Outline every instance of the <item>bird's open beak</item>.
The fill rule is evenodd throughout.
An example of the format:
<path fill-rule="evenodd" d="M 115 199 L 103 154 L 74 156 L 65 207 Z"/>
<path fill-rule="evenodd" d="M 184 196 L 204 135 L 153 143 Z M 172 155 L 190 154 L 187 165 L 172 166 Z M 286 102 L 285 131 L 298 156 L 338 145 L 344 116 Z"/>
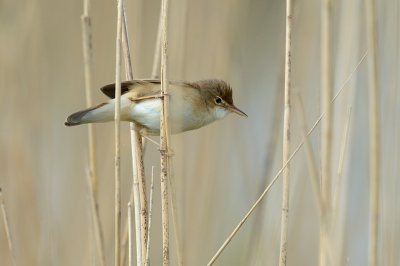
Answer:
<path fill-rule="evenodd" d="M 230 111 L 235 113 L 244 117 L 248 117 L 244 112 L 239 109 L 235 107 L 231 107 L 233 108 L 228 108 L 229 111 L 230 109 Z"/>

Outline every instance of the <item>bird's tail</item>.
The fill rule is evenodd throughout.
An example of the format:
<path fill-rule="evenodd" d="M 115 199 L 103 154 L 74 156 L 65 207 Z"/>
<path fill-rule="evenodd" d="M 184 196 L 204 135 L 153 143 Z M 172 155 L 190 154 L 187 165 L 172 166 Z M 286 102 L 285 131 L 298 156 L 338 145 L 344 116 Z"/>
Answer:
<path fill-rule="evenodd" d="M 82 124 L 93 123 L 105 122 L 114 121 L 115 104 L 113 99 L 108 102 L 104 103 L 98 105 L 75 113 L 69 116 L 66 120 L 64 124 L 67 126 L 73 126 Z"/>

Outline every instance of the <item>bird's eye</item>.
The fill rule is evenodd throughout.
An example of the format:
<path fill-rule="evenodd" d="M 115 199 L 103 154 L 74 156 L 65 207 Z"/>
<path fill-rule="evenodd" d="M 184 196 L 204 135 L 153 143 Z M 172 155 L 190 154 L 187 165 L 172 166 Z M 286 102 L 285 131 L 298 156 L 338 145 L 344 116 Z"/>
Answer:
<path fill-rule="evenodd" d="M 216 103 L 219 104 L 223 101 L 222 100 L 220 97 L 216 97 L 215 100 Z"/>

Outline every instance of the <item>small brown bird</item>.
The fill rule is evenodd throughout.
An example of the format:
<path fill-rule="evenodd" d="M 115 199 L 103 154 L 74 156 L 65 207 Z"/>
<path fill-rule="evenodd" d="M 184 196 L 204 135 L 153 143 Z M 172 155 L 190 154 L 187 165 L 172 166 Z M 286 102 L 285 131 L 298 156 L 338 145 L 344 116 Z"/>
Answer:
<path fill-rule="evenodd" d="M 189 82 L 169 82 L 170 106 L 170 113 L 169 118 L 171 133 L 175 134 L 200 128 L 223 118 L 232 112 L 236 113 L 242 116 L 247 117 L 245 113 L 235 107 L 232 97 L 232 89 L 227 83 L 221 80 L 209 79 L 191 83 Z M 133 80 L 121 82 L 121 121 L 135 122 L 139 126 L 143 127 L 142 132 L 147 135 L 160 135 L 160 117 L 161 101 L 160 96 L 161 84 L 161 80 Z M 113 121 L 115 109 L 115 84 L 110 84 L 101 88 L 102 92 L 112 99 L 109 101 L 87 109 L 75 113 L 66 118 L 65 126 L 73 126 L 83 124 Z"/>

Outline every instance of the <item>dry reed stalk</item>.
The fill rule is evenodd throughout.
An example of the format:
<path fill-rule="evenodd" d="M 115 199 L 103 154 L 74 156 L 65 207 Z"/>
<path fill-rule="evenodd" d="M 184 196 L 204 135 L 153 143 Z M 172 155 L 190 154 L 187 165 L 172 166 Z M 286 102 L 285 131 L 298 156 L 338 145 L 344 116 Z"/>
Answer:
<path fill-rule="evenodd" d="M 127 25 L 127 20 L 125 2 L 124 0 L 123 5 L 122 15 L 123 17 L 122 36 L 122 45 L 123 49 L 125 66 L 126 78 L 128 80 L 133 80 L 133 70 L 132 68 L 129 44 L 128 30 Z"/>
<path fill-rule="evenodd" d="M 159 67 L 161 66 L 160 61 L 161 50 L 161 46 L 162 26 L 162 15 L 163 9 L 161 5 L 159 17 L 159 21 L 157 33 L 156 43 L 153 61 L 153 64 L 151 76 L 152 79 L 158 79 L 159 77 L 158 73 L 159 71 Z"/>
<path fill-rule="evenodd" d="M 157 72 L 158 74 L 160 63 L 161 40 L 162 26 L 161 19 L 162 13 L 162 9 L 160 9 L 160 13 L 158 29 L 152 71 L 151 78 L 155 79 L 159 78 Z M 126 71 L 126 76 L 127 80 L 133 80 L 133 75 L 131 62 L 130 58 L 129 45 L 127 33 L 127 28 L 126 13 L 124 8 L 124 26 L 124 39 L 127 42 L 123 42 L 125 63 Z M 140 217 L 139 207 L 140 203 L 139 196 L 139 188 L 136 189 L 134 185 L 131 194 L 131 201 L 133 201 L 134 195 L 138 195 L 137 200 L 136 197 L 134 202 L 135 210 L 135 222 L 138 227 L 138 222 L 136 217 Z M 126 220 L 123 234 L 122 239 L 122 251 L 121 258 L 122 266 L 125 260 L 126 254 L 126 244 L 128 237 L 128 224 Z M 131 139 L 132 147 L 136 145 L 137 141 L 137 136 L 134 130 L 133 122 L 131 124 Z M 137 242 L 137 254 L 141 254 L 144 247 Z M 141 234 L 136 226 L 136 237 L 141 239 Z M 136 156 L 136 149 L 132 148 L 132 157 L 135 158 Z M 133 172 L 137 173 L 137 167 L 134 158 L 134 168 Z M 138 185 L 139 183 L 134 176 L 134 184 L 135 184 Z M 147 253 L 143 260 L 146 261 Z M 143 158 L 143 155 L 139 155 L 140 158 Z M 133 190 L 137 190 L 136 194 Z M 136 215 L 136 210 L 139 212 Z M 150 245 L 147 242 L 146 246 Z M 148 227 L 148 232 L 150 229 Z M 146 238 L 149 239 L 149 236 Z M 138 204 L 138 206 L 135 205 Z"/>
<path fill-rule="evenodd" d="M 105 261 L 106 261 L 105 257 L 104 238 L 103 233 L 101 229 L 101 222 L 99 213 L 97 205 L 95 199 L 95 197 L 91 180 L 90 169 L 87 169 L 87 184 L 89 192 L 91 208 L 91 213 L 93 222 L 94 230 L 94 236 L 96 245 L 100 258 L 100 264 L 101 266 L 105 266 L 106 265 Z"/>
<path fill-rule="evenodd" d="M 168 163 L 170 145 L 169 112 L 169 91 L 168 87 L 169 83 L 168 70 L 168 6 L 168 0 L 163 0 L 163 13 L 162 17 L 163 25 L 163 33 L 161 69 L 161 97 L 160 126 L 160 142 L 161 176 L 162 223 L 163 255 L 163 265 L 166 266 L 170 265 L 169 250 L 169 234 L 168 189 L 169 170 Z"/>
<path fill-rule="evenodd" d="M 176 245 L 177 257 L 179 266 L 183 266 L 183 250 L 182 246 L 179 222 L 178 215 L 177 203 L 175 187 L 174 180 L 173 157 L 168 155 L 168 161 L 169 181 L 170 189 L 169 193 L 172 207 L 172 218 L 174 230 L 174 234 Z M 155 67 L 159 61 L 159 58 L 161 47 L 162 22 L 163 8 L 161 8 L 160 12 L 160 16 L 157 40 L 154 60 L 153 65 L 153 71 L 152 76 L 157 76 L 157 67 Z M 181 55 L 181 61 L 184 59 L 183 52 L 185 48 L 183 43 L 183 47 Z M 170 138 L 171 137 L 167 136 L 167 142 L 169 147 L 171 145 Z M 184 3 L 183 9 L 186 9 L 186 3 Z M 183 67 L 181 67 L 181 73 L 183 73 Z M 183 65 L 183 62 L 180 63 Z M 185 30 L 182 32 L 186 32 Z M 184 43 L 184 41 L 181 42 Z"/>
<path fill-rule="evenodd" d="M 130 202 L 134 202 L 135 221 L 136 241 L 137 264 L 142 266 L 143 257 L 137 254 L 142 254 L 142 224 L 141 201 L 140 197 L 141 197 L 139 181 L 138 177 L 145 173 L 137 165 L 143 165 L 143 163 L 138 162 L 138 157 L 142 159 L 142 149 L 137 146 L 139 141 L 137 138 L 141 136 L 135 131 L 135 127 L 133 123 L 130 123 L 131 139 L 132 164 L 133 172 L 133 176 L 132 189 L 130 197 Z M 125 5 L 125 1 L 123 4 L 123 19 L 122 46 L 124 54 L 125 70 L 127 80 L 133 80 L 133 71 L 130 56 L 129 41 L 127 25 L 127 19 Z M 121 266 L 125 265 L 128 236 L 128 227 L 129 221 L 127 216 L 122 236 L 121 253 Z"/>
<path fill-rule="evenodd" d="M 140 248 L 142 256 L 141 255 L 140 261 L 145 260 L 145 250 L 147 238 L 147 218 L 148 212 L 147 208 L 146 185 L 143 156 L 143 152 L 142 139 L 140 134 L 134 123 L 130 123 L 132 153 L 133 169 L 133 186 L 135 192 L 135 178 L 137 178 L 139 193 L 138 198 L 134 192 L 135 216 L 135 222 L 138 215 L 140 218 L 140 232 L 136 232 L 136 238 L 141 237 L 141 244 L 139 248 L 137 244 L 137 249 Z M 127 25 L 127 18 L 124 5 L 123 8 L 123 21 L 124 25 L 122 33 L 123 37 L 122 42 L 122 47 L 124 52 L 124 56 L 126 77 L 127 80 L 134 80 L 133 76 L 132 65 L 130 56 L 129 41 Z M 124 261 L 126 256 L 126 249 L 124 249 L 123 254 Z M 136 203 L 140 203 L 140 211 L 136 207 Z"/>
<path fill-rule="evenodd" d="M 132 131 L 134 130 L 133 123 L 130 123 L 131 137 L 132 154 L 132 158 L 133 176 L 132 189 L 129 202 L 134 202 L 135 220 L 136 242 L 136 248 L 137 254 L 141 254 L 142 247 L 141 240 L 141 229 L 140 198 L 137 164 L 136 163 L 136 154 L 135 141 L 136 135 Z M 127 21 L 125 3 L 124 1 L 123 6 L 123 16 L 124 20 L 122 45 L 124 54 L 125 70 L 127 80 L 133 80 L 133 72 L 130 57 L 129 41 L 127 31 Z M 129 222 L 127 217 L 124 224 L 124 229 L 122 233 L 121 242 L 121 266 L 123 266 L 125 262 L 126 258 L 127 245 L 128 239 L 128 231 Z M 137 264 L 142 261 L 140 256 L 137 256 Z"/>
<path fill-rule="evenodd" d="M 343 134 L 343 136 L 341 148 L 337 174 L 334 193 L 333 203 L 333 207 L 332 230 L 335 230 L 338 243 L 342 243 L 344 241 L 344 237 L 342 233 L 338 230 L 339 208 L 339 196 L 341 195 L 342 187 L 342 178 L 344 161 L 344 157 L 346 149 L 348 133 L 351 117 L 352 106 L 349 107 L 347 120 Z M 334 261 L 334 265 L 339 265 L 343 260 L 342 258 L 343 254 L 343 245 L 339 245 L 339 250 L 333 258 L 337 261 Z"/>
<path fill-rule="evenodd" d="M 347 120 L 343 134 L 342 143 L 340 153 L 338 168 L 335 186 L 333 202 L 333 213 L 334 213 L 333 217 L 337 217 L 337 212 L 339 205 L 339 197 L 341 193 L 342 184 L 342 180 L 344 161 L 344 157 L 346 148 L 348 132 L 351 118 L 351 114 L 352 108 L 350 105 L 348 112 Z"/>
<path fill-rule="evenodd" d="M 104 241 L 98 212 L 97 193 L 97 178 L 94 133 L 94 124 L 88 124 L 89 159 L 89 185 L 90 189 L 91 207 L 91 213 L 93 217 L 94 228 L 95 240 L 97 249 L 100 256 L 100 264 L 105 266 Z M 91 4 L 91 0 L 84 0 L 84 12 L 81 18 L 84 65 L 85 82 L 86 104 L 88 108 L 92 106 L 92 97 L 91 93 L 92 87 L 92 82 L 91 78 L 92 70 L 92 63 L 93 59 L 92 54 L 91 19 L 90 14 Z"/>
<path fill-rule="evenodd" d="M 276 182 L 280 175 L 293 158 L 297 153 L 305 142 L 309 136 L 314 130 L 323 118 L 325 113 L 322 113 L 309 131 L 305 137 L 300 143 L 284 165 L 278 172 L 270 183 L 255 203 L 245 216 L 237 226 L 221 247 L 207 265 L 209 266 L 213 264 L 235 235 L 247 219 L 258 205 L 275 182 Z M 356 71 L 367 55 L 369 51 L 369 49 L 361 59 L 355 68 L 344 83 L 344 84 L 340 89 L 335 96 L 331 101 L 330 104 L 334 104 L 333 103 L 343 90 L 353 75 Z"/>
<path fill-rule="evenodd" d="M 122 23 L 122 4 L 123 0 L 118 0 L 118 14 L 117 27 L 116 50 L 116 65 L 115 88 L 115 153 L 115 266 L 120 266 L 120 234 L 121 212 L 121 206 L 120 183 L 121 176 L 120 165 L 120 114 L 121 82 L 121 45 Z"/>
<path fill-rule="evenodd" d="M 168 161 L 170 175 L 169 179 L 170 187 L 170 195 L 172 207 L 172 216 L 173 220 L 174 232 L 176 243 L 177 254 L 178 260 L 178 265 L 183 265 L 183 254 L 181 241 L 180 228 L 179 224 L 177 206 L 176 199 L 176 195 L 174 182 L 173 161 L 172 157 L 169 157 L 169 163 Z M 160 11 L 160 15 L 158 28 L 156 44 L 153 63 L 151 78 L 155 79 L 158 78 L 158 66 L 160 66 L 161 37 L 163 32 L 162 30 L 163 22 L 162 18 L 163 14 L 163 8 L 161 7 Z"/>
<path fill-rule="evenodd" d="M 372 56 L 369 62 L 369 109 L 370 131 L 370 216 L 369 220 L 370 224 L 369 233 L 369 265 L 374 266 L 378 265 L 378 244 L 379 210 L 379 186 L 380 158 L 380 111 L 379 100 L 378 67 L 377 40 L 376 36 L 377 32 L 376 25 L 375 4 L 375 0 L 367 0 L 366 5 L 367 21 L 369 33 L 369 45 L 372 52 Z"/>
<path fill-rule="evenodd" d="M 290 100 L 291 82 L 291 41 L 292 19 L 292 0 L 286 0 L 286 40 L 285 63 L 285 86 L 284 113 L 283 146 L 283 164 L 287 163 L 290 156 L 290 124 L 291 104 Z M 288 230 L 289 208 L 289 198 L 290 176 L 290 167 L 288 164 L 283 171 L 283 181 L 282 204 L 281 232 L 280 247 L 280 253 L 279 266 L 285 266 L 287 263 Z"/>
<path fill-rule="evenodd" d="M 15 250 L 13 244 L 11 233 L 9 225 L 6 207 L 3 196 L 2 191 L 2 187 L 0 183 L 0 197 L 2 212 L 3 216 L 3 220 L 5 227 L 9 249 L 12 256 L 14 266 L 17 266 L 16 255 Z"/>
<path fill-rule="evenodd" d="M 313 189 L 314 195 L 316 199 L 317 206 L 320 213 L 322 212 L 322 203 L 319 185 L 319 178 L 317 165 L 312 146 L 308 138 L 305 143 L 305 150 L 309 169 L 310 173 L 310 179 Z M 294 99 L 297 103 L 297 109 L 299 112 L 299 122 L 303 138 L 305 137 L 307 132 L 308 126 L 305 110 L 302 98 L 302 94 L 299 90 L 295 95 Z"/>
<path fill-rule="evenodd" d="M 321 71 L 322 93 L 322 107 L 326 116 L 326 117 L 322 126 L 322 177 L 321 184 L 323 205 L 323 210 L 321 214 L 320 241 L 320 249 L 319 266 L 328 265 L 327 252 L 327 245 L 326 241 L 329 241 L 330 223 L 328 215 L 331 211 L 331 171 L 332 137 L 332 130 L 333 118 L 332 106 L 330 103 L 333 93 L 333 62 L 332 57 L 333 53 L 332 46 L 332 4 L 331 0 L 322 0 L 321 25 Z"/>
<path fill-rule="evenodd" d="M 146 250 L 146 255 L 145 266 L 149 266 L 150 265 L 149 258 L 150 246 L 151 234 L 152 216 L 153 202 L 154 184 L 154 166 L 152 166 L 151 185 L 150 195 L 149 214 L 148 236 L 148 238 Z"/>
<path fill-rule="evenodd" d="M 142 261 L 145 257 L 145 249 L 143 248 L 147 246 L 147 234 L 148 216 L 148 212 L 146 192 L 146 185 L 144 165 L 143 156 L 143 151 L 142 138 L 138 130 L 133 123 L 130 124 L 131 135 L 134 135 L 130 138 L 136 143 L 131 147 L 136 147 L 135 151 L 136 159 L 136 166 L 139 183 L 140 208 L 141 228 L 141 239 Z"/>
<path fill-rule="evenodd" d="M 140 194 L 137 165 L 133 159 L 133 182 L 132 187 L 133 185 L 133 190 L 131 193 L 132 197 L 134 197 L 134 203 L 135 221 L 136 243 L 136 249 L 137 265 L 142 265 L 143 259 L 141 255 L 143 247 L 142 236 L 141 216 L 140 209 L 141 211 L 140 200 Z M 136 145 L 135 139 L 136 135 L 131 133 L 132 156 L 134 158 L 136 154 L 135 152 L 138 148 Z M 126 252 L 126 248 L 122 250 L 121 258 L 122 256 L 121 262 L 125 261 Z"/>
<path fill-rule="evenodd" d="M 82 31 L 83 53 L 84 59 L 85 90 L 86 96 L 86 105 L 89 109 L 89 107 L 93 106 L 92 101 L 92 96 L 91 92 L 92 88 L 92 81 L 91 77 L 92 71 L 93 54 L 92 49 L 92 36 L 90 11 L 91 7 L 91 0 L 84 0 L 84 13 L 81 17 Z M 96 159 L 95 152 L 94 129 L 94 124 L 88 124 L 88 132 L 89 152 L 89 156 L 90 176 L 93 188 L 94 195 L 97 195 L 97 182 Z"/>
<path fill-rule="evenodd" d="M 133 249 L 132 232 L 132 206 L 131 202 L 128 202 L 128 223 L 129 243 L 129 257 L 128 255 L 129 261 L 129 266 L 133 266 Z M 138 265 L 142 265 L 140 264 L 138 263 Z M 139 255 L 138 257 L 140 257 Z"/>
<path fill-rule="evenodd" d="M 170 194 L 172 209 L 172 217 L 174 229 L 174 233 L 176 244 L 177 253 L 178 261 L 178 265 L 181 266 L 183 265 L 183 251 L 182 247 L 180 229 L 178 216 L 177 203 L 175 187 L 174 182 L 173 159 L 172 156 L 171 155 L 168 159 L 169 174 Z"/>
<path fill-rule="evenodd" d="M 135 222 L 136 237 L 136 241 L 140 242 L 136 242 L 137 254 L 141 254 L 141 250 L 139 253 L 138 251 L 139 247 L 141 247 L 140 222 L 140 212 L 139 214 L 140 207 L 140 203 L 135 201 L 134 200 L 134 189 L 135 184 L 132 184 L 132 188 L 129 199 L 129 202 L 134 202 L 134 208 L 135 212 L 138 210 L 137 216 L 135 213 Z M 121 266 L 125 264 L 126 255 L 126 251 L 128 247 L 129 233 L 129 221 L 127 216 L 123 227 L 123 229 L 121 239 Z M 136 194 L 139 195 L 139 191 L 137 178 L 136 177 L 137 184 L 136 182 L 137 190 Z M 134 167 L 134 171 L 133 173 L 137 172 L 136 170 L 136 166 Z"/>

